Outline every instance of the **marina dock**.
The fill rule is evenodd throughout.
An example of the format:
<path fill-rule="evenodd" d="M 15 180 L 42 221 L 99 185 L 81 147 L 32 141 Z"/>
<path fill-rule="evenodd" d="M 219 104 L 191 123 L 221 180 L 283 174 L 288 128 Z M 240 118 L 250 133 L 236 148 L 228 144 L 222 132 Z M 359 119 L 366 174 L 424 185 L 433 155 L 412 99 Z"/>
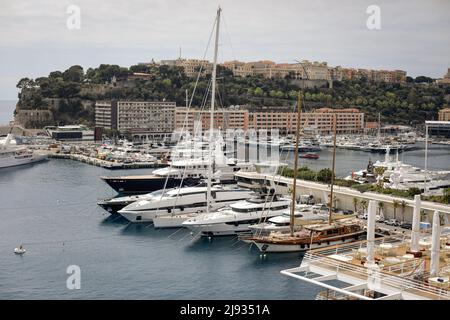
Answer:
<path fill-rule="evenodd" d="M 136 162 L 130 163 L 109 161 L 87 156 L 80 154 L 69 154 L 49 153 L 48 156 L 49 158 L 62 159 L 68 159 L 85 163 L 93 165 L 112 170 L 117 169 L 129 169 L 152 168 L 159 168 L 167 166 L 167 164 L 159 160 L 152 162 Z"/>
<path fill-rule="evenodd" d="M 383 203 L 383 212 L 384 216 L 391 218 L 394 208 L 394 200 L 401 201 L 405 201 L 406 205 L 404 216 L 405 220 L 411 221 L 413 212 L 414 200 L 404 198 L 396 197 L 389 195 L 372 192 L 366 192 L 362 193 L 357 190 L 348 187 L 338 186 L 334 186 L 334 198 L 336 202 L 336 207 L 345 210 L 354 210 L 354 198 L 358 199 L 359 203 L 362 200 L 368 201 L 373 200 Z M 326 204 L 329 200 L 330 186 L 326 184 L 303 180 L 297 180 L 297 189 L 302 194 L 306 194 L 313 195 L 315 199 L 319 199 Z M 249 173 L 241 172 L 236 175 L 243 178 L 253 179 L 254 181 L 264 179 L 271 181 L 276 185 L 277 193 L 288 194 L 289 190 L 293 183 L 293 179 L 276 175 L 262 174 L 256 179 L 255 173 Z M 426 219 L 431 221 L 431 216 L 435 210 L 446 214 L 447 222 L 450 218 L 450 205 L 427 201 L 422 201 L 422 209 L 426 215 Z M 401 211 L 397 209 L 397 215 Z"/>

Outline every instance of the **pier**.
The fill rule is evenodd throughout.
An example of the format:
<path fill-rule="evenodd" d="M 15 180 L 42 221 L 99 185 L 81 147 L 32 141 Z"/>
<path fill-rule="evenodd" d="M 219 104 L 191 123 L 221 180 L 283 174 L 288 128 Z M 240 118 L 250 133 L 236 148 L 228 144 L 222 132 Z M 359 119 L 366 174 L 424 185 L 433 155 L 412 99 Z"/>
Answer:
<path fill-rule="evenodd" d="M 159 160 L 154 162 L 137 162 L 129 163 L 108 161 L 80 154 L 67 154 L 53 153 L 49 153 L 48 156 L 49 158 L 62 159 L 68 159 L 81 162 L 88 164 L 93 165 L 112 170 L 117 169 L 129 169 L 152 168 L 158 168 L 167 166 L 167 164 Z"/>
<path fill-rule="evenodd" d="M 362 200 L 368 201 L 375 200 L 383 204 L 382 212 L 386 219 L 393 218 L 394 204 L 395 200 L 400 202 L 405 201 L 406 205 L 404 212 L 402 212 L 402 208 L 397 207 L 397 217 L 403 215 L 403 220 L 408 222 L 412 221 L 414 203 L 414 199 L 410 199 L 372 192 L 364 192 L 362 193 L 357 190 L 347 187 L 335 186 L 333 191 L 334 195 L 334 207 L 338 207 L 343 210 L 354 210 L 355 206 L 354 201 L 355 197 L 360 204 Z M 284 194 L 288 194 L 294 179 L 271 174 L 259 174 L 256 179 L 255 173 L 238 172 L 237 176 L 245 179 L 252 180 L 256 184 L 263 180 L 267 180 L 272 182 L 276 189 L 277 193 Z M 297 179 L 297 190 L 299 190 L 299 194 L 304 194 L 313 195 L 315 199 L 320 199 L 321 202 L 325 204 L 329 202 L 330 186 L 326 184 Z M 421 207 L 424 212 L 425 217 L 422 219 L 426 222 L 431 222 L 433 212 L 437 210 L 445 215 L 444 218 L 448 224 L 450 216 L 450 205 L 427 201 L 422 201 Z"/>

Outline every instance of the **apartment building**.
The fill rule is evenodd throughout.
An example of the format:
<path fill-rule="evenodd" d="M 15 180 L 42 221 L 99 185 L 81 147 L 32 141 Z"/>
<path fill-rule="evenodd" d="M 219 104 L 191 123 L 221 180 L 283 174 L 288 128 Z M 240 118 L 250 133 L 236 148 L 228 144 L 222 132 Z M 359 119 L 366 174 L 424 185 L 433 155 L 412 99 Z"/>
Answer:
<path fill-rule="evenodd" d="M 449 107 L 441 109 L 438 113 L 438 120 L 441 121 L 450 121 L 450 109 Z"/>
<path fill-rule="evenodd" d="M 353 133 L 357 133 L 363 131 L 364 123 L 364 114 L 357 109 L 352 108 L 348 109 L 341 109 L 322 108 L 316 109 L 311 112 L 302 113 L 301 118 L 301 123 L 305 130 L 319 134 L 331 134 L 333 131 L 333 124 L 334 114 L 336 114 L 337 123 L 336 130 L 338 134 Z M 297 125 L 297 112 L 282 110 L 275 108 L 271 110 L 263 111 L 256 111 L 249 114 L 249 129 L 278 129 L 282 133 L 295 133 Z"/>
<path fill-rule="evenodd" d="M 213 64 L 207 60 L 195 59 L 180 59 L 173 60 L 163 60 L 159 63 L 162 65 L 175 66 L 182 67 L 187 77 L 195 78 L 198 76 L 199 70 L 202 70 L 202 75 L 211 74 L 212 72 Z"/>
<path fill-rule="evenodd" d="M 258 108 L 233 108 L 216 111 L 214 117 L 214 127 L 222 129 L 239 129 L 243 130 L 256 129 L 254 130 L 264 129 L 268 130 L 277 129 L 282 134 L 295 133 L 297 122 L 297 112 L 290 107 L 262 107 Z M 358 110 L 353 108 L 349 109 L 340 109 L 320 108 L 307 113 L 302 113 L 301 121 L 306 130 L 322 134 L 331 134 L 333 130 L 333 117 L 335 113 L 337 117 L 337 134 L 362 132 L 364 127 L 364 114 Z M 176 113 L 176 123 L 175 127 L 178 129 L 183 128 L 193 133 L 196 122 L 201 124 L 202 130 L 209 130 L 210 122 L 210 116 L 209 111 L 204 111 L 196 109 L 188 109 L 178 107 Z M 198 126 L 195 130 L 199 130 Z"/>
<path fill-rule="evenodd" d="M 398 83 L 402 83 L 406 82 L 406 78 L 407 72 L 400 70 L 395 70 L 391 71 L 387 70 L 380 70 L 362 69 L 342 68 L 342 79 L 358 79 L 365 78 L 369 81 L 374 82 Z"/>
<path fill-rule="evenodd" d="M 175 124 L 175 128 L 185 130 L 192 132 L 199 130 L 201 125 L 201 130 L 208 130 L 210 127 L 210 110 L 203 110 L 192 108 L 189 109 L 185 107 L 176 107 Z M 232 106 L 229 108 L 216 110 L 214 114 L 214 128 L 219 128 L 223 130 L 230 129 L 241 129 L 246 130 L 248 127 L 248 110 L 236 108 Z"/>
<path fill-rule="evenodd" d="M 439 84 L 443 84 L 446 85 L 450 84 L 450 68 L 448 68 L 447 72 L 443 77 L 442 79 L 438 79 L 436 82 Z"/>
<path fill-rule="evenodd" d="M 326 80 L 330 79 L 328 68 L 326 62 L 310 62 L 306 60 L 299 63 L 285 63 L 277 64 L 273 61 L 267 60 L 246 63 L 234 60 L 232 61 L 226 62 L 222 65 L 232 71 L 234 76 L 243 76 L 241 77 L 260 75 L 266 78 L 284 78 L 289 75 L 296 79 Z"/>
<path fill-rule="evenodd" d="M 100 101 L 95 104 L 95 123 L 97 127 L 117 130 L 124 132 L 134 129 L 143 129 L 149 132 L 170 132 L 174 131 L 176 102 L 174 102 L 120 101 Z"/>

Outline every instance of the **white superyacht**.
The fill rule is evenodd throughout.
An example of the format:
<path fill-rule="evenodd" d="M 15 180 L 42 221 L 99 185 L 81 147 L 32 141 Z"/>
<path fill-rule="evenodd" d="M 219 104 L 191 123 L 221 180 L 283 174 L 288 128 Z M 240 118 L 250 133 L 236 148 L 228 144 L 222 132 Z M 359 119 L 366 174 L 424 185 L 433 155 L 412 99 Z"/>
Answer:
<path fill-rule="evenodd" d="M 202 214 L 187 220 L 181 224 L 194 232 L 206 236 L 222 236 L 235 235 L 248 232 L 250 231 L 250 225 L 260 223 L 272 217 L 281 215 L 289 207 L 291 200 L 284 198 L 279 198 L 275 195 L 263 195 L 238 202 L 214 212 Z"/>
<path fill-rule="evenodd" d="M 38 162 L 46 159 L 46 156 L 38 154 L 24 147 L 18 146 L 13 143 L 12 142 L 14 138 L 12 134 L 8 134 L 6 138 L 0 146 L 0 169 L 3 168 L 16 166 L 28 164 Z"/>
<path fill-rule="evenodd" d="M 131 222 L 153 222 L 155 218 L 160 217 L 184 214 L 200 214 L 207 211 L 207 187 L 201 186 L 199 187 L 189 187 L 175 188 L 162 194 L 159 196 L 137 201 L 132 203 L 117 212 Z M 249 198 L 253 195 L 253 191 L 248 190 L 231 186 L 212 186 L 211 189 L 212 200 L 210 206 L 214 211 L 232 203 Z M 181 226 L 181 222 L 173 221 L 171 227 Z"/>

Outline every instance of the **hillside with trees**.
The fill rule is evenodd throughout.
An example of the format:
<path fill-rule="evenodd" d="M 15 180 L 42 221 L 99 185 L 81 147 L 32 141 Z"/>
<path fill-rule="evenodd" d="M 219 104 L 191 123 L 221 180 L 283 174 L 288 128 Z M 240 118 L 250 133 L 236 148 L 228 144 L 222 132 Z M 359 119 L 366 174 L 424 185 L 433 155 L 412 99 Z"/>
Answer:
<path fill-rule="evenodd" d="M 187 77 L 180 67 L 152 65 L 135 65 L 128 68 L 113 65 L 103 64 L 96 68 L 90 68 L 85 71 L 81 66 L 75 65 L 64 71 L 55 71 L 45 76 L 34 79 L 22 78 L 16 86 L 20 89 L 19 98 L 16 110 L 33 109 L 52 110 L 55 123 L 82 123 L 93 126 L 95 101 L 113 99 L 155 101 L 176 101 L 177 105 L 183 106 L 186 102 L 186 89 L 191 97 L 197 79 Z M 445 103 L 445 95 L 450 95 L 450 87 L 440 87 L 432 83 L 433 79 L 422 76 L 415 79 L 408 77 L 406 84 L 373 83 L 364 79 L 337 81 L 333 81 L 333 88 L 318 88 L 304 89 L 305 107 L 310 110 L 316 107 L 329 107 L 340 108 L 355 107 L 366 113 L 366 121 L 375 121 L 379 112 L 384 123 L 408 124 L 413 125 L 421 124 L 426 120 L 436 119 L 438 111 Z M 231 71 L 218 66 L 218 100 L 220 106 L 227 107 L 231 105 L 270 106 L 287 106 L 295 103 L 299 86 L 297 82 L 288 76 L 284 79 L 267 79 L 260 77 L 234 77 Z M 200 106 L 209 87 L 210 78 L 206 76 L 200 78 L 193 99 L 192 106 Z"/>

